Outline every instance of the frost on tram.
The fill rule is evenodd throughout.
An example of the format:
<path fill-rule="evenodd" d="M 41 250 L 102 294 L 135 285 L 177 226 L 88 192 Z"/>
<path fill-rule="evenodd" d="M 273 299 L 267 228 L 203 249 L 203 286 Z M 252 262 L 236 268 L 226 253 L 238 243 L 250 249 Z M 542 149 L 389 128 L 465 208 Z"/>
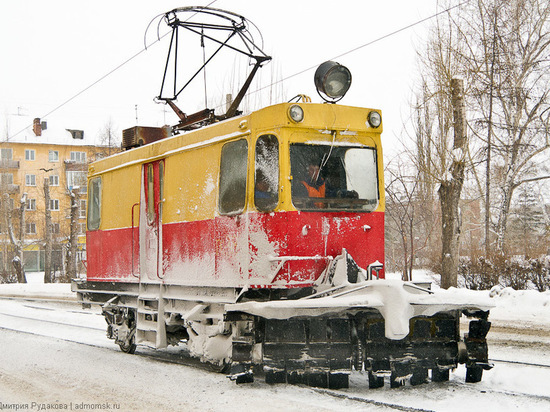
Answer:
<path fill-rule="evenodd" d="M 134 353 L 138 344 L 159 348 L 181 344 L 202 360 L 216 365 L 239 383 L 252 381 L 254 372 L 263 369 L 267 383 L 285 382 L 335 388 L 346 387 L 351 370 L 367 371 L 369 387 L 382 387 L 386 375 L 394 387 L 409 379 L 412 384 L 449 380 L 449 370 L 465 362 L 468 382 L 478 382 L 489 365 L 486 338 L 489 329 L 487 301 L 465 301 L 451 291 L 433 291 L 410 282 L 384 279 L 384 194 L 381 135 L 383 127 L 380 110 L 336 105 L 352 84 L 349 70 L 334 61 L 322 64 L 315 74 L 315 85 L 326 103 L 313 103 L 305 96 L 244 115 L 237 110 L 255 72 L 270 59 L 252 41 L 247 20 L 235 14 L 210 8 L 181 8 L 163 16 L 177 38 L 178 29 L 186 28 L 213 40 L 211 18 L 221 20 L 216 29 L 246 44 L 239 50 L 255 62 L 247 80 L 226 114 L 216 115 L 210 108 L 188 116 L 173 103 L 177 95 L 163 98 L 164 84 L 159 97 L 175 109 L 181 121 L 171 128 L 134 128 L 124 131 L 125 151 L 89 165 L 87 242 L 88 276 L 72 285 L 83 303 L 101 304 L 107 323 L 107 333 L 125 352 Z M 462 314 L 471 320 L 465 335 L 459 333 Z M 171 50 L 166 64 L 167 70 L 175 52 Z M 196 21 L 204 14 L 206 23 Z"/>

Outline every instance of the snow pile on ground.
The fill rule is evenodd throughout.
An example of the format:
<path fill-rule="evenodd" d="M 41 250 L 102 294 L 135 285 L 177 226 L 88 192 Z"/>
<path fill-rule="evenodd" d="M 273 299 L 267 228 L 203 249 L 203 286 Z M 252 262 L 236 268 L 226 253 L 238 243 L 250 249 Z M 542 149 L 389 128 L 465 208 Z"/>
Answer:
<path fill-rule="evenodd" d="M 515 290 L 509 287 L 504 288 L 500 286 L 496 286 L 489 290 L 484 290 L 480 291 L 461 288 L 450 288 L 449 290 L 464 298 L 471 297 L 473 301 L 479 298 L 489 297 L 492 302 L 495 306 L 490 312 L 490 320 L 493 321 L 514 323 L 516 326 L 527 328 L 533 326 L 541 326 L 546 325 L 549 329 L 550 313 L 550 291 L 543 292 L 539 292 L 535 290 Z M 438 289 L 439 280 L 440 276 L 424 270 L 417 270 L 413 272 L 413 282 L 431 282 L 433 289 Z M 386 275 L 387 278 L 396 279 L 401 279 L 401 273 L 391 273 Z"/>
<path fill-rule="evenodd" d="M 485 291 L 482 293 L 489 293 L 489 295 L 497 304 L 496 308 L 491 311 L 491 318 L 502 320 L 512 320 L 522 322 L 526 328 L 527 326 L 524 322 L 531 324 L 547 324 L 550 317 L 550 291 L 540 292 L 533 290 L 521 290 L 517 291 L 509 287 L 503 288 L 499 286 L 495 286 L 489 292 Z"/>
<path fill-rule="evenodd" d="M 12 284 L 0 284 L 0 296 L 9 297 L 35 297 L 65 300 L 76 300 L 76 294 L 71 291 L 70 284 L 64 283 L 60 283 L 44 284 L 44 272 L 31 272 L 26 273 L 27 283 L 23 284 L 14 283 Z"/>
<path fill-rule="evenodd" d="M 540 292 L 533 290 L 517 290 L 495 286 L 491 290 L 479 291 L 457 288 L 451 288 L 448 292 L 454 292 L 463 299 L 470 299 L 474 301 L 488 297 L 495 306 L 491 311 L 490 320 L 512 322 L 518 326 L 529 327 L 546 325 L 549 329 L 550 309 L 550 291 Z M 43 284 L 44 272 L 39 272 L 26 273 L 28 284 L 0 284 L 0 296 L 11 297 L 46 297 L 54 299 L 71 300 L 76 300 L 76 294 L 70 291 L 70 284 Z M 430 282 L 433 289 L 438 289 L 437 283 L 439 276 L 426 271 L 419 270 L 413 273 L 413 281 L 418 282 Z M 392 273 L 387 275 L 387 279 L 400 279 L 400 274 Z"/>

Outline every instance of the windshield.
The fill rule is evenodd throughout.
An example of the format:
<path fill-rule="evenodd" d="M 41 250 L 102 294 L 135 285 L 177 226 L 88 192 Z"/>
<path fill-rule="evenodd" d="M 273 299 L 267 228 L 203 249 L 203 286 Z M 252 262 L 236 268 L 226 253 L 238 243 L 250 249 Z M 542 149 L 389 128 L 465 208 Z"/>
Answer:
<path fill-rule="evenodd" d="M 378 202 L 378 180 L 375 148 L 362 147 L 298 144 L 292 144 L 290 148 L 291 171 L 292 177 L 292 198 L 294 206 L 300 210 L 322 211 L 333 210 L 342 211 L 349 210 L 370 212 L 376 209 Z"/>

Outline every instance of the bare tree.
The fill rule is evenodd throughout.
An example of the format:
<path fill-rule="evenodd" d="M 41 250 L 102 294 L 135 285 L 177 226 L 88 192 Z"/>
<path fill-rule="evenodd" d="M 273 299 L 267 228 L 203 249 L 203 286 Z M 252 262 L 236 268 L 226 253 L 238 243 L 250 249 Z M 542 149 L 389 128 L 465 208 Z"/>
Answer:
<path fill-rule="evenodd" d="M 44 283 L 52 283 L 53 278 L 51 270 L 52 250 L 52 225 L 50 205 L 50 199 L 49 178 L 45 176 L 44 181 L 45 219 L 45 236 L 44 243 L 45 254 L 44 265 Z"/>
<path fill-rule="evenodd" d="M 19 224 L 19 238 L 15 237 L 12 216 L 13 209 L 8 209 L 7 218 L 7 227 L 10 240 L 16 251 L 15 256 L 12 261 L 12 263 L 15 269 L 18 283 L 27 283 L 24 268 L 24 245 L 25 223 L 25 214 L 27 195 L 25 192 L 21 197 L 20 201 L 19 214 L 20 219 Z M 5 198 L 7 202 L 10 196 L 5 192 Z"/>
<path fill-rule="evenodd" d="M 442 20 L 434 27 L 425 51 L 420 55 L 421 69 L 421 87 L 414 109 L 416 113 L 415 131 L 413 136 L 416 148 L 415 161 L 421 186 L 422 197 L 431 203 L 436 190 L 439 196 L 441 215 L 441 236 L 442 248 L 439 268 L 442 276 L 442 287 L 456 286 L 460 224 L 458 206 L 467 167 L 468 142 L 465 131 L 462 80 L 454 78 L 462 73 L 455 52 L 460 47 L 457 30 L 449 20 Z"/>
<path fill-rule="evenodd" d="M 481 144 L 480 155 L 485 155 L 487 160 L 485 194 L 487 215 L 494 209 L 494 225 L 496 236 L 496 251 L 504 253 L 508 218 L 515 190 L 526 182 L 550 178 L 549 174 L 543 172 L 539 166 L 550 154 L 550 62 L 548 55 L 550 48 L 550 8 L 545 0 L 479 0 L 465 5 L 463 12 L 451 17 L 452 24 L 457 27 L 461 47 L 453 51 L 463 71 L 470 73 L 469 108 L 477 120 L 471 130 Z M 486 216 L 486 246 L 490 242 L 488 229 L 490 216 Z M 492 209 L 490 202 L 496 203 Z"/>
<path fill-rule="evenodd" d="M 97 158 L 109 156 L 120 151 L 121 141 L 120 135 L 117 130 L 110 117 L 103 127 L 99 134 L 100 146 L 102 146 L 102 150 L 96 151 L 95 155 L 97 160 Z"/>
<path fill-rule="evenodd" d="M 428 246 L 434 225 L 429 202 L 426 202 L 421 191 L 422 183 L 417 170 L 413 167 L 408 167 L 410 173 L 407 173 L 405 165 L 400 162 L 401 157 L 396 157 L 396 164 L 389 163 L 386 169 L 386 219 L 387 243 L 392 242 L 397 244 L 389 245 L 388 249 L 399 251 L 399 257 L 394 256 L 395 264 L 400 267 L 403 281 L 413 281 L 412 274 L 416 259 L 420 257 L 420 253 Z"/>
<path fill-rule="evenodd" d="M 550 174 L 544 164 L 550 151 L 550 62 L 548 55 L 550 48 L 550 8 L 543 0 L 479 0 L 465 3 L 451 12 L 438 18 L 425 49 L 420 53 L 421 83 L 415 107 L 416 117 L 414 138 L 417 152 L 415 161 L 423 187 L 422 191 L 429 193 L 437 185 L 442 205 L 442 241 L 446 243 L 450 237 L 455 245 L 459 235 L 458 206 L 448 209 L 442 203 L 458 205 L 459 185 L 472 189 L 472 198 L 484 199 L 486 255 L 490 251 L 492 240 L 496 250 L 504 254 L 508 218 L 515 190 L 523 184 L 550 178 Z M 463 77 L 466 87 L 463 93 L 464 103 L 468 110 L 468 141 L 460 141 L 456 135 L 452 139 L 453 121 L 451 102 L 451 79 L 458 76 Z M 449 259 L 448 264 L 453 266 L 458 262 L 450 251 L 442 251 L 442 271 L 447 273 L 445 259 Z M 485 176 L 479 173 L 478 167 L 485 163 Z M 462 136 L 467 136 L 465 128 Z"/>
<path fill-rule="evenodd" d="M 69 193 L 71 201 L 70 214 L 70 233 L 67 245 L 66 264 L 66 274 L 67 280 L 69 280 L 76 277 L 77 271 L 77 257 L 78 235 L 78 228 L 79 206 L 80 201 L 79 196 L 80 187 L 74 187 Z"/>
<path fill-rule="evenodd" d="M 447 174 L 448 178 L 442 179 L 438 191 L 440 200 L 442 217 L 442 253 L 441 284 L 442 288 L 456 287 L 458 274 L 460 229 L 459 204 L 465 177 L 465 155 L 468 144 L 466 132 L 463 96 L 464 91 L 463 80 L 454 78 L 451 83 L 454 126 L 453 157 L 450 169 Z"/>

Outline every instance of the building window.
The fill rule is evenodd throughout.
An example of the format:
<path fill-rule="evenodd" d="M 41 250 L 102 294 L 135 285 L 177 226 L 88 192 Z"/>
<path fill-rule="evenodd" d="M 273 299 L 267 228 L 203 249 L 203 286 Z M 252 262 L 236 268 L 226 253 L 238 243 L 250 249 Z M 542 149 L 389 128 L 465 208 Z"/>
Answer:
<path fill-rule="evenodd" d="M 36 186 L 36 175 L 30 174 L 26 174 L 25 177 L 25 182 L 26 186 Z"/>
<path fill-rule="evenodd" d="M 79 215 L 80 218 L 85 218 L 86 216 L 86 200 L 82 200 L 81 198 L 80 202 Z"/>
<path fill-rule="evenodd" d="M 67 171 L 66 174 L 67 183 L 67 187 L 70 191 L 74 188 L 80 188 L 84 193 L 86 190 L 86 185 L 87 173 L 84 171 Z"/>
<path fill-rule="evenodd" d="M 52 226 L 52 234 L 59 234 L 60 232 L 60 227 L 59 223 L 53 223 Z"/>
<path fill-rule="evenodd" d="M 85 163 L 86 161 L 86 153 L 84 152 L 72 152 L 70 153 L 71 157 L 70 160 L 79 163 Z"/>
<path fill-rule="evenodd" d="M 26 205 L 26 209 L 30 211 L 32 211 L 36 210 L 36 199 L 27 199 Z"/>
<path fill-rule="evenodd" d="M 78 233 L 81 235 L 85 235 L 86 233 L 86 223 L 79 223 L 78 226 Z"/>
<path fill-rule="evenodd" d="M 13 174 L 11 173 L 1 173 L 0 176 L 0 182 L 3 184 L 9 185 L 13 184 Z"/>
<path fill-rule="evenodd" d="M 57 199 L 50 199 L 50 210 L 53 211 L 58 211 L 59 209 L 59 200 Z"/>
<path fill-rule="evenodd" d="M 49 182 L 50 186 L 59 186 L 59 176 L 57 175 L 50 175 L 49 178 Z"/>
<path fill-rule="evenodd" d="M 12 160 L 13 152 L 11 148 L 3 148 L 1 149 L 0 150 L 0 158 L 3 160 Z"/>
<path fill-rule="evenodd" d="M 58 162 L 59 160 L 59 152 L 54 150 L 50 150 L 49 153 L 49 161 L 52 162 Z"/>
<path fill-rule="evenodd" d="M 84 137 L 84 131 L 82 130 L 76 130 L 66 129 L 70 132 L 73 139 L 81 139 L 81 141 Z"/>
<path fill-rule="evenodd" d="M 34 223 L 26 223 L 26 234 L 36 234 L 36 224 Z"/>
<path fill-rule="evenodd" d="M 34 161 L 35 159 L 35 150 L 30 149 L 26 149 L 25 152 L 25 160 L 30 161 Z"/>

